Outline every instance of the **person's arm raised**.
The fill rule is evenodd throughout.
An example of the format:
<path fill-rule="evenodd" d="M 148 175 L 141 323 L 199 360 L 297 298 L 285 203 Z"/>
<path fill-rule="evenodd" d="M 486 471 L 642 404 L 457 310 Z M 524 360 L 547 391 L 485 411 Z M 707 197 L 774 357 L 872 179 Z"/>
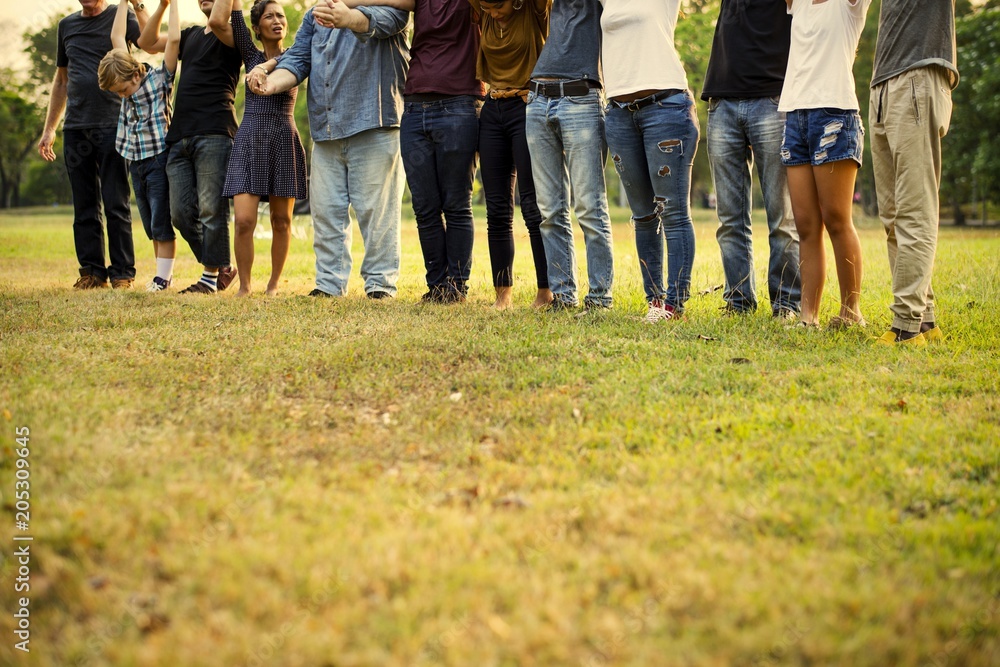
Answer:
<path fill-rule="evenodd" d="M 175 73 L 177 67 L 181 37 L 179 11 L 177 3 L 180 0 L 174 0 L 169 9 L 169 14 L 167 38 L 164 57 L 164 65 L 171 74 Z"/>
<path fill-rule="evenodd" d="M 139 38 L 137 42 L 137 46 L 144 51 L 151 54 L 164 52 L 167 41 L 167 35 L 159 32 L 163 19 L 164 14 L 171 0 L 161 0 L 157 8 L 149 18 L 142 30 Z"/>
<path fill-rule="evenodd" d="M 128 11 L 129 4 L 124 1 L 120 1 L 117 7 L 111 33 L 112 49 L 128 49 L 126 37 L 129 9 Z"/>
<path fill-rule="evenodd" d="M 215 0 L 212 11 L 208 21 L 209 27 L 218 39 L 228 46 L 234 48 L 235 44 L 232 26 L 230 20 L 234 5 L 233 0 Z"/>

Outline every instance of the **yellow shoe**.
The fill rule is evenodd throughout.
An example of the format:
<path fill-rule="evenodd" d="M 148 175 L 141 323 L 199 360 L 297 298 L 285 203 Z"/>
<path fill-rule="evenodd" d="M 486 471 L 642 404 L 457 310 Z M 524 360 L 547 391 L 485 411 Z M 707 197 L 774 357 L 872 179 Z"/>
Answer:
<path fill-rule="evenodd" d="M 879 345 L 895 346 L 898 345 L 902 346 L 923 347 L 927 345 L 927 340 L 922 333 L 908 339 L 900 341 L 897 337 L 897 334 L 889 330 L 876 339 L 875 343 Z"/>
<path fill-rule="evenodd" d="M 933 328 L 922 332 L 923 339 L 929 343 L 936 343 L 944 340 L 945 336 L 939 326 L 934 326 Z"/>

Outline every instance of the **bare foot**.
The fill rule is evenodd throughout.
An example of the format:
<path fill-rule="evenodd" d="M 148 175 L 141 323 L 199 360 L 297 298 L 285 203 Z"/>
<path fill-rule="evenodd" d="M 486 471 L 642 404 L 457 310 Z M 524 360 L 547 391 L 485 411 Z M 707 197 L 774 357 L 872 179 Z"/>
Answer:
<path fill-rule="evenodd" d="M 235 296 L 238 298 L 249 297 L 251 293 L 249 287 L 243 287 L 242 284 L 240 288 L 237 292 Z"/>
<path fill-rule="evenodd" d="M 538 290 L 535 300 L 531 305 L 532 308 L 537 310 L 545 307 L 552 303 L 553 299 L 553 295 L 551 290 L 547 288 L 543 288 Z"/>
<path fill-rule="evenodd" d="M 497 310 L 506 310 L 512 308 L 512 287 L 506 286 L 508 287 L 495 287 L 497 297 L 492 307 Z"/>
<path fill-rule="evenodd" d="M 267 287 L 265 294 L 270 297 L 276 296 L 278 293 L 278 286 L 269 284 Z"/>

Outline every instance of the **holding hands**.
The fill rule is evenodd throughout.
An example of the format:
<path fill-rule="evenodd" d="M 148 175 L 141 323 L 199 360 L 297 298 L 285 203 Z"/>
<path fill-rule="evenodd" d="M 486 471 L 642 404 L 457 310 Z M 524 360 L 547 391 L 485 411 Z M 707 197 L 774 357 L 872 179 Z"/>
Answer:
<path fill-rule="evenodd" d="M 365 15 L 340 0 L 320 0 L 314 9 L 314 16 L 317 24 L 323 27 L 333 29 L 342 28 L 362 33 L 368 29 L 368 20 Z"/>

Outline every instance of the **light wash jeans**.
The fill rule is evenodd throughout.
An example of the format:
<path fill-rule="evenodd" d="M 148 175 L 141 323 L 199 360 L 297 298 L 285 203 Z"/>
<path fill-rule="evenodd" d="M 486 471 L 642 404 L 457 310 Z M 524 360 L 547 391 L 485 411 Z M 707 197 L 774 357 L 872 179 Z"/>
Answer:
<path fill-rule="evenodd" d="M 801 296 L 799 268 L 799 238 L 792 215 L 785 170 L 780 157 L 785 114 L 777 111 L 777 97 L 755 99 L 710 99 L 709 106 L 707 140 L 710 163 L 717 196 L 717 213 L 720 224 L 717 233 L 725 277 L 724 300 L 729 308 L 738 312 L 755 311 L 758 304 L 756 291 L 751 224 L 752 194 L 752 167 L 755 163 L 762 190 L 769 232 L 768 292 L 773 315 L 782 310 L 799 312 Z"/>
<path fill-rule="evenodd" d="M 583 231 L 586 246 L 589 292 L 584 301 L 589 305 L 609 308 L 612 303 L 613 262 L 612 239 L 604 173 L 606 155 L 604 111 L 599 91 L 595 89 L 585 96 L 547 97 L 529 93 L 526 120 L 526 131 L 532 166 L 537 202 L 542 218 L 540 227 L 548 268 L 549 285 L 556 301 L 569 306 L 578 306 L 575 251 L 570 212 L 571 204 Z"/>
<path fill-rule="evenodd" d="M 401 205 L 404 183 L 404 174 L 401 160 L 398 128 L 375 128 L 343 139 L 314 142 L 310 188 L 310 199 L 314 228 L 314 249 L 316 256 L 316 288 L 334 296 L 343 296 L 346 292 L 352 265 L 352 229 L 349 208 L 354 210 L 364 242 L 365 254 L 360 268 L 366 294 L 379 291 L 395 296 L 400 264 Z"/>
<path fill-rule="evenodd" d="M 690 294 L 691 275 L 695 252 L 695 238 L 690 209 L 691 172 L 699 138 L 699 128 L 693 99 L 688 91 L 676 94 L 635 110 L 610 102 L 607 108 L 607 141 L 628 199 L 635 228 L 637 253 L 647 302 L 661 300 L 681 314 Z M 667 285 L 663 281 L 663 242 L 667 245 Z"/>

